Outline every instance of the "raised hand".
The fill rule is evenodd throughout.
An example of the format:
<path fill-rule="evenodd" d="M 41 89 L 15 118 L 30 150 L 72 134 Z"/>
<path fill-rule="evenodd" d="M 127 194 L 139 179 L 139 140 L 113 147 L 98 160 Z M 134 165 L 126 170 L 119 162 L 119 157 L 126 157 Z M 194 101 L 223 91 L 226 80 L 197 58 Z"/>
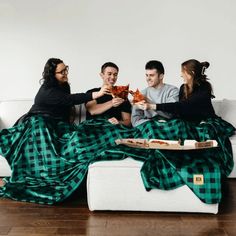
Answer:
<path fill-rule="evenodd" d="M 93 99 L 96 99 L 104 95 L 111 95 L 110 88 L 112 88 L 108 85 L 103 85 L 99 91 L 97 92 L 93 92 Z"/>
<path fill-rule="evenodd" d="M 109 95 L 111 95 L 111 86 L 107 85 L 103 85 L 100 90 L 99 92 L 101 95 L 102 96 L 106 94 Z"/>

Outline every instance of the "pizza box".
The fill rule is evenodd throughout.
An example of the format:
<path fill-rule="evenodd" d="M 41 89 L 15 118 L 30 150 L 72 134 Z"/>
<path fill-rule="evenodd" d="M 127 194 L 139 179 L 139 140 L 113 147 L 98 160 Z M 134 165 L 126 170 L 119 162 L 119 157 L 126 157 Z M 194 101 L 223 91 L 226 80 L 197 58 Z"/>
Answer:
<path fill-rule="evenodd" d="M 185 140 L 183 145 L 180 144 L 180 141 L 172 140 L 151 139 L 136 139 L 130 138 L 128 139 L 118 139 L 115 141 L 117 145 L 122 144 L 123 144 L 130 147 L 138 148 L 155 149 L 174 150 L 190 150 L 197 149 L 214 148 L 218 146 L 218 144 L 216 140 L 209 140 L 202 142 L 198 142 L 195 140 Z"/>

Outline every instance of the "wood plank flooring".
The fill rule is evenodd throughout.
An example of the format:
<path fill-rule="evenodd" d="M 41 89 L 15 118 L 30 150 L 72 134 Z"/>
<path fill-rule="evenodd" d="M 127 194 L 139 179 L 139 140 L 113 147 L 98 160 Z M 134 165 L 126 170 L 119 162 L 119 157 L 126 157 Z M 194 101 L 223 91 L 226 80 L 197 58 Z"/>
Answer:
<path fill-rule="evenodd" d="M 14 201 L 7 199 L 0 199 L 0 235 L 16 236 L 23 235 L 21 236 L 66 235 L 113 236 L 156 236 L 170 236 L 174 235 L 187 236 L 202 236 L 206 235 L 213 236 L 232 236 L 236 235 L 236 179 L 228 179 L 224 186 L 223 192 L 224 196 L 220 206 L 218 215 L 209 214 L 205 214 L 154 212 L 110 212 L 106 211 L 100 212 L 91 212 L 87 209 L 86 194 L 77 192 L 69 199 L 62 203 L 55 206 L 48 206 Z"/>

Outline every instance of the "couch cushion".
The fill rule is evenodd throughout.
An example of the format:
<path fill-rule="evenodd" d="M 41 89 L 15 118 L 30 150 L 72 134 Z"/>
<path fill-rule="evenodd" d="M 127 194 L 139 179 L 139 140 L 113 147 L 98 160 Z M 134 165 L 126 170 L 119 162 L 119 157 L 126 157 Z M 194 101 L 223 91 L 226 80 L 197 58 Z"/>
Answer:
<path fill-rule="evenodd" d="M 143 184 L 140 171 L 143 163 L 130 158 L 123 159 L 125 160 L 111 161 L 102 161 L 93 163 L 89 167 L 87 181 L 87 187 L 88 205 L 90 210 L 122 210 L 135 211 L 156 211 L 199 212 L 218 213 L 218 204 L 206 204 L 200 201 L 192 191 L 185 185 L 172 190 L 166 190 L 154 189 L 150 191 L 146 191 Z"/>
<path fill-rule="evenodd" d="M 33 104 L 33 100 L 31 99 L 22 99 L 20 100 L 15 100 L 1 101 L 0 104 L 0 130 L 4 128 L 8 128 L 12 126 L 22 115 L 28 112 Z M 86 109 L 83 103 L 80 105 L 76 105 L 75 108 L 76 115 L 75 119 L 75 123 L 78 124 L 86 119 Z"/>
<path fill-rule="evenodd" d="M 75 121 L 74 119 L 75 124 L 78 124 L 84 121 L 85 119 L 86 121 L 86 109 L 85 104 L 81 104 L 79 105 L 75 105 Z"/>
<path fill-rule="evenodd" d="M 221 116 L 221 110 L 222 100 L 212 100 L 212 104 L 214 108 L 216 115 Z"/>
<path fill-rule="evenodd" d="M 236 100 L 233 100 L 223 99 L 221 107 L 221 115 L 222 119 L 226 120 L 227 121 L 236 127 Z"/>
<path fill-rule="evenodd" d="M 7 128 L 11 127 L 22 115 L 28 112 L 31 107 L 33 103 L 33 100 L 31 99 L 25 99 L 23 100 L 15 100 L 1 101 L 0 104 L 0 129 Z"/>
<path fill-rule="evenodd" d="M 4 177 L 9 176 L 11 175 L 11 171 L 10 167 L 8 163 L 4 157 L 0 155 L 0 177 Z"/>
<path fill-rule="evenodd" d="M 235 146 L 235 153 L 236 151 L 236 135 L 234 135 L 230 137 L 231 144 Z"/>

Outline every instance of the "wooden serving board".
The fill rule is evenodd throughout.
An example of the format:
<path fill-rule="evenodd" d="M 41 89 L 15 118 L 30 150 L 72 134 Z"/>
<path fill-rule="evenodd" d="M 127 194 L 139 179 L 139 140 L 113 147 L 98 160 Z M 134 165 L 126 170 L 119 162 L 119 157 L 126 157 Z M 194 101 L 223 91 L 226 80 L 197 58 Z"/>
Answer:
<path fill-rule="evenodd" d="M 195 140 L 186 140 L 184 141 L 184 145 L 181 145 L 179 141 L 171 140 L 150 139 L 135 139 L 129 138 L 131 139 L 118 139 L 115 141 L 117 145 L 122 144 L 123 144 L 130 147 L 137 148 L 155 149 L 174 150 L 190 150 L 197 149 L 214 148 L 218 146 L 218 144 L 216 140 L 209 140 L 202 142 L 198 142 Z"/>

